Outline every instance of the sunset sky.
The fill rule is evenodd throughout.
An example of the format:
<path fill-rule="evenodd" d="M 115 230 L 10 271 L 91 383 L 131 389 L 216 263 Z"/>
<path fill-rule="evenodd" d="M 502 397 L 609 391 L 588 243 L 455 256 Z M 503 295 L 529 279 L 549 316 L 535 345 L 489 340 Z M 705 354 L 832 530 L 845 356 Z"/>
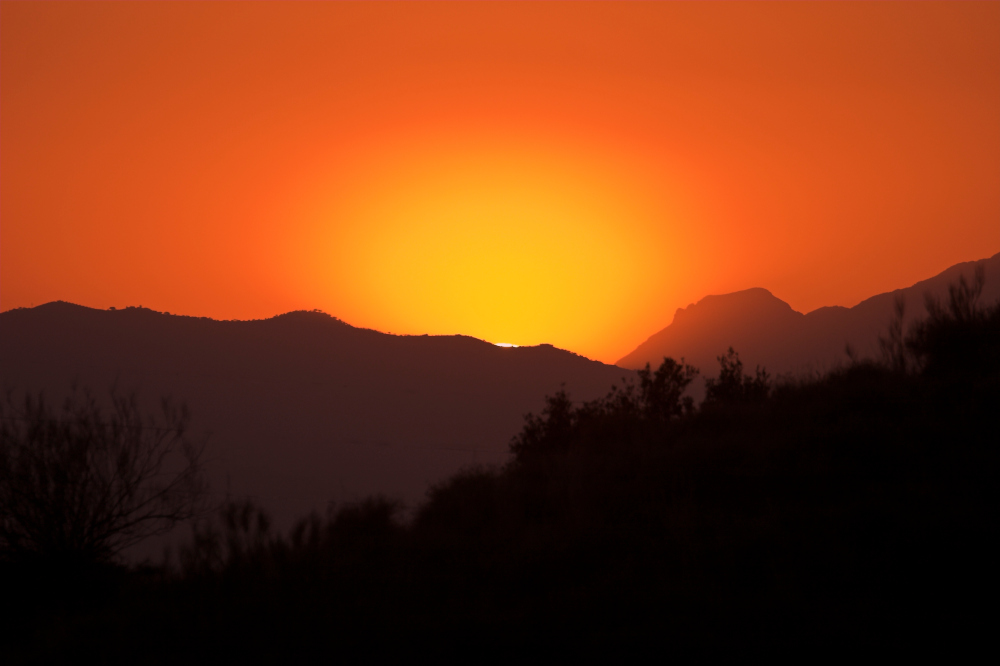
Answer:
<path fill-rule="evenodd" d="M 611 363 L 671 321 L 675 310 L 707 295 L 763 286 L 800 311 L 843 305 L 929 277 L 953 264 L 1000 252 L 1000 2 L 976 3 L 82 3 L 4 2 L 0 6 L 0 301 L 3 311 L 60 299 L 98 308 L 133 306 L 220 319 L 266 318 L 289 310 L 319 308 L 353 325 L 397 333 L 464 333 L 494 342 L 548 343 Z"/>

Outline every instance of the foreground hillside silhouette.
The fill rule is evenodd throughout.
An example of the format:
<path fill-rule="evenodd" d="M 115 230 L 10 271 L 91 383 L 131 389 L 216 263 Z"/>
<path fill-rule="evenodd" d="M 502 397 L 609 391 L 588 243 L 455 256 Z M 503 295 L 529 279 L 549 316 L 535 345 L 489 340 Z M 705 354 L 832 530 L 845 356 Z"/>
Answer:
<path fill-rule="evenodd" d="M 396 503 L 378 497 L 303 520 L 287 535 L 272 530 L 264 506 L 230 503 L 216 519 L 203 521 L 169 568 L 126 569 L 99 563 L 69 576 L 6 563 L 2 571 L 9 594 L 1 623 L 7 653 L 18 659 L 64 660 L 95 656 L 109 662 L 173 663 L 296 658 L 320 649 L 332 660 L 435 658 L 465 663 L 554 662 L 755 650 L 853 650 L 875 646 L 901 653 L 946 648 L 953 657 L 984 644 L 993 624 L 997 471 L 996 409 L 1000 402 L 1000 305 L 978 306 L 979 282 L 954 284 L 949 302 L 930 306 L 928 318 L 907 332 L 891 325 L 882 337 L 882 361 L 861 362 L 810 381 L 774 385 L 764 371 L 745 372 L 737 353 L 726 353 L 700 407 L 684 396 L 696 370 L 669 359 L 601 399 L 580 403 L 557 391 L 511 442 L 512 461 L 502 469 L 469 469 L 434 487 L 411 523 L 400 522 Z"/>

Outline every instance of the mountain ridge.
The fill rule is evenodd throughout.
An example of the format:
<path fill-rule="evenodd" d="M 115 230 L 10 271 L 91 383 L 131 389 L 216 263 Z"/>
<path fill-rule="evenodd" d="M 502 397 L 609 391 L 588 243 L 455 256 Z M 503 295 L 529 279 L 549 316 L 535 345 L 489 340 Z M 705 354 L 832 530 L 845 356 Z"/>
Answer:
<path fill-rule="evenodd" d="M 949 285 L 981 264 L 986 274 L 985 302 L 1000 299 L 1000 256 L 959 264 L 908 288 L 876 295 L 851 308 L 832 306 L 801 314 L 763 287 L 707 297 L 675 312 L 674 321 L 614 366 L 547 345 L 510 348 L 462 335 L 397 335 L 354 326 L 323 312 L 300 310 L 256 320 L 222 320 L 157 312 L 143 307 L 102 310 L 61 301 L 0 312 L 0 390 L 43 391 L 58 400 L 74 383 L 100 393 L 111 387 L 138 391 L 150 410 L 161 396 L 174 396 L 190 405 L 193 432 L 210 433 L 209 478 L 216 491 L 239 497 L 252 497 L 272 508 L 279 523 L 334 501 L 345 502 L 376 494 L 398 497 L 412 505 L 431 487 L 467 465 L 506 462 L 510 438 L 522 429 L 524 413 L 542 410 L 545 396 L 564 388 L 576 402 L 604 397 L 613 384 L 635 376 L 630 370 L 672 355 L 702 369 L 702 378 L 715 375 L 715 358 L 732 345 L 750 370 L 759 363 L 775 375 L 821 371 L 846 360 L 844 345 L 852 342 L 861 356 L 877 353 L 877 335 L 886 329 L 897 296 L 907 303 L 907 323 L 923 313 L 923 291 L 944 299 Z M 650 355 L 629 361 L 639 351 Z"/>
<path fill-rule="evenodd" d="M 469 464 L 504 463 L 510 439 L 522 428 L 524 414 L 542 410 L 545 397 L 564 387 L 578 400 L 589 400 L 604 396 L 612 385 L 633 373 L 549 345 L 507 348 L 468 336 L 396 335 L 355 327 L 321 311 L 295 311 L 260 320 L 225 320 L 161 313 L 140 306 L 107 311 L 58 301 L 0 313 L 0 390 L 44 391 L 55 406 L 75 383 L 106 400 L 109 387 L 137 391 L 147 412 L 156 413 L 161 395 L 186 402 L 192 415 L 190 432 L 208 436 L 208 477 L 215 492 L 257 499 L 272 510 L 279 525 L 331 501 L 340 503 L 378 494 L 399 498 L 413 506 L 429 488 Z"/>
<path fill-rule="evenodd" d="M 911 286 L 871 296 L 852 307 L 826 306 L 804 313 L 799 312 L 764 288 L 757 287 L 727 294 L 707 296 L 685 308 L 677 308 L 672 323 L 650 336 L 634 350 L 617 361 L 620 367 L 639 369 L 648 362 L 655 366 L 666 356 L 685 360 L 711 375 L 716 365 L 715 358 L 733 346 L 747 366 L 761 365 L 776 374 L 791 375 L 827 370 L 848 359 L 844 351 L 848 344 L 860 357 L 873 357 L 878 351 L 878 335 L 886 330 L 894 311 L 896 299 L 901 297 L 905 303 L 904 326 L 926 315 L 925 294 L 946 301 L 949 286 L 961 277 L 970 280 L 977 266 L 982 266 L 986 277 L 982 300 L 990 303 L 1000 298 L 1000 253 L 985 259 L 959 263 Z"/>

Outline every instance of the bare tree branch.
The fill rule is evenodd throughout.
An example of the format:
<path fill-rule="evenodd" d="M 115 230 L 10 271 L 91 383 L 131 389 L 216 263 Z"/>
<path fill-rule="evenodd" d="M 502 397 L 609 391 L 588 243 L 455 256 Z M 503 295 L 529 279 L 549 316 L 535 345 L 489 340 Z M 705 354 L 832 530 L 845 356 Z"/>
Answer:
<path fill-rule="evenodd" d="M 9 394 L 5 404 L 0 405 L 0 557 L 17 558 L 36 556 L 108 561 L 127 547 L 201 513 L 205 490 L 201 469 L 202 447 L 186 438 L 188 411 L 163 400 L 161 420 L 141 414 L 135 394 L 122 395 L 112 390 L 109 409 L 102 409 L 90 394 L 75 392 L 57 415 L 42 395 L 27 395 L 17 404 Z"/>

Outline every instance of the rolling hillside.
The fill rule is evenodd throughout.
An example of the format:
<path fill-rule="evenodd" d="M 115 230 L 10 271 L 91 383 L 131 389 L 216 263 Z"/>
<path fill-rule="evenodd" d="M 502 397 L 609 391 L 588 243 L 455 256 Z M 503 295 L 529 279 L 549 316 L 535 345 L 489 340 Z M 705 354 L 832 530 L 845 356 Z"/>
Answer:
<path fill-rule="evenodd" d="M 261 321 L 218 321 L 164 314 L 141 308 L 102 311 L 61 302 L 0 313 L 0 388 L 41 391 L 58 400 L 74 382 L 104 397 L 111 386 L 137 391 L 152 412 L 163 395 L 188 404 L 192 415 L 192 433 L 208 437 L 207 467 L 213 492 L 251 498 L 269 507 L 281 524 L 309 510 L 378 493 L 415 503 L 434 484 L 466 465 L 505 461 L 509 439 L 522 427 L 524 413 L 541 410 L 544 397 L 563 385 L 579 400 L 599 397 L 629 372 L 548 346 L 503 348 L 466 336 L 397 336 L 356 328 L 320 312 L 294 312 Z"/>

